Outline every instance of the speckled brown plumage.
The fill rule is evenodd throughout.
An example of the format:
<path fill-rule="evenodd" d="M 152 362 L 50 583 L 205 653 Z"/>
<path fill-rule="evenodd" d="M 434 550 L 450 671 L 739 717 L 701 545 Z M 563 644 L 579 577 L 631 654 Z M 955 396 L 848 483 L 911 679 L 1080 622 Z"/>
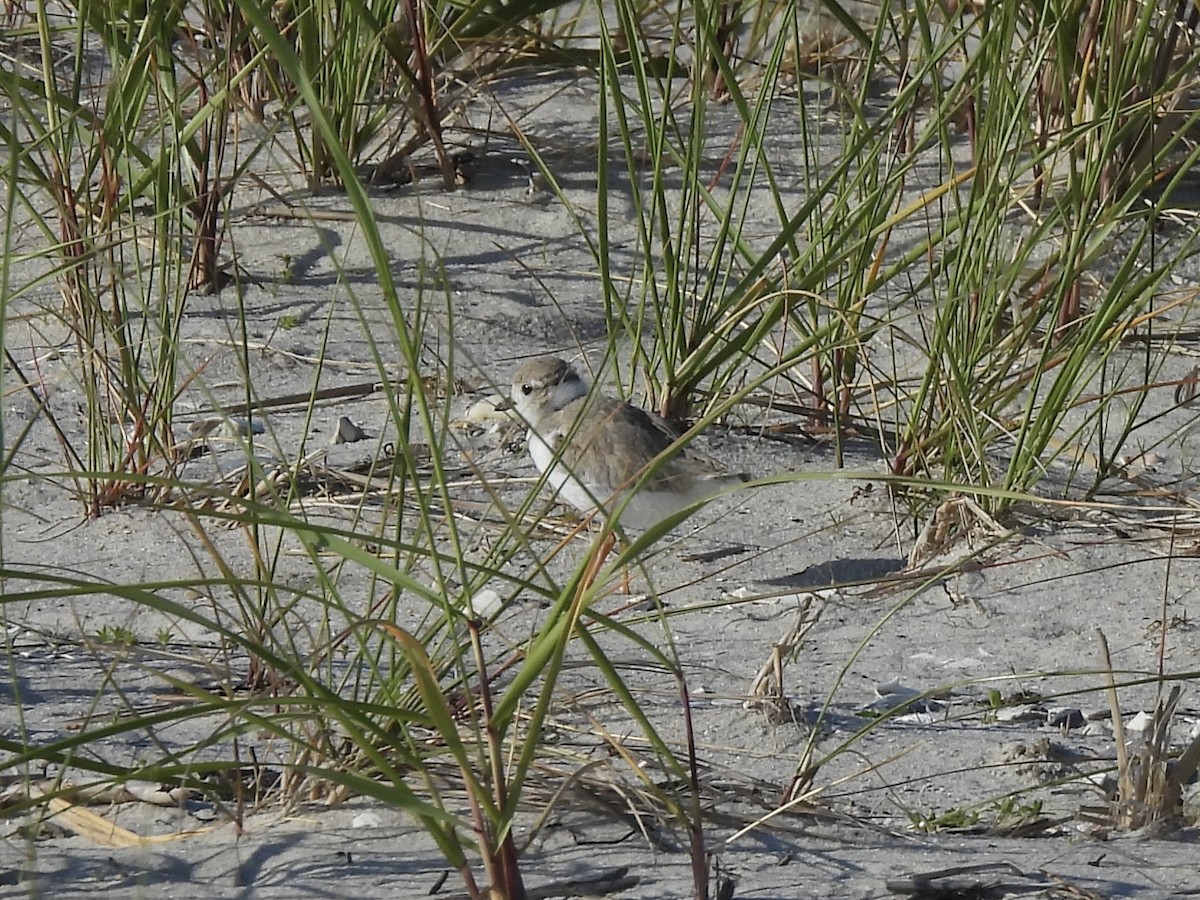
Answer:
<path fill-rule="evenodd" d="M 622 523 L 643 528 L 678 510 L 712 496 L 726 486 L 745 480 L 744 476 L 723 475 L 718 462 L 684 448 L 665 460 L 658 459 L 678 437 L 664 420 L 631 404 L 590 392 L 573 368 L 560 358 L 543 358 L 524 363 L 514 374 L 512 397 L 515 407 L 529 425 L 530 452 L 540 472 L 547 472 L 547 482 L 568 502 L 587 513 L 599 506 L 610 512 L 620 500 L 647 472 L 651 473 L 622 511 Z"/>

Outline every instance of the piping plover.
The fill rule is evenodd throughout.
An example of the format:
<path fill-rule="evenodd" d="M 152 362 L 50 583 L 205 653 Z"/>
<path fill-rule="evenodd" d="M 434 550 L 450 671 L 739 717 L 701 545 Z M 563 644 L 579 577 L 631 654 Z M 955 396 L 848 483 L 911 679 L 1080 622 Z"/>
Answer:
<path fill-rule="evenodd" d="M 557 495 L 583 513 L 615 511 L 628 493 L 653 468 L 653 472 L 624 507 L 619 519 L 623 525 L 643 529 L 690 505 L 713 496 L 726 486 L 747 481 L 747 475 L 725 475 L 719 463 L 684 447 L 662 462 L 658 459 L 679 437 L 662 417 L 589 389 L 574 368 L 562 359 L 549 357 L 524 362 L 513 375 L 512 404 L 528 426 L 528 444 L 532 459 Z"/>

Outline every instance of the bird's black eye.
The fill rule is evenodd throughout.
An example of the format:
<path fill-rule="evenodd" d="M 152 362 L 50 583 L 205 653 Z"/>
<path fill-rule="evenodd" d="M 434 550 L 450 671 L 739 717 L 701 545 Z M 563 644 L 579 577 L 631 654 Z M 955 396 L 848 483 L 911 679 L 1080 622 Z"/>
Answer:
<path fill-rule="evenodd" d="M 533 385 L 526 383 L 521 386 L 521 390 L 524 395 L 529 396 L 533 391 Z"/>

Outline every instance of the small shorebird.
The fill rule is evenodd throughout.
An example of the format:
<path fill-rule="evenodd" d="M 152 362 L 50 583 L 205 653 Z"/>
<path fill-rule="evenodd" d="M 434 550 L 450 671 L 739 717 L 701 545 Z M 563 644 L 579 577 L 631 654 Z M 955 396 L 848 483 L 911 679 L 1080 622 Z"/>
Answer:
<path fill-rule="evenodd" d="M 685 448 L 664 460 L 658 459 L 679 437 L 665 420 L 628 403 L 589 390 L 575 369 L 562 359 L 549 357 L 524 362 L 513 375 L 512 404 L 528 426 L 528 445 L 533 462 L 559 497 L 587 515 L 599 510 L 610 515 L 630 496 L 620 515 L 621 524 L 642 530 L 693 504 L 713 496 L 727 486 L 749 480 L 745 475 L 727 475 L 717 461 Z M 654 470 L 636 493 L 628 494 L 650 470 Z"/>

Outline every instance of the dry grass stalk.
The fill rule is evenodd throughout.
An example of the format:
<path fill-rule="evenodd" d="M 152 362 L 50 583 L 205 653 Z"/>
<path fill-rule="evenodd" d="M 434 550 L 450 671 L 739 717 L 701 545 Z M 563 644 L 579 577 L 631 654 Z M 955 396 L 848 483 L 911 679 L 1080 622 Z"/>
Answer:
<path fill-rule="evenodd" d="M 965 538 L 969 541 L 982 532 L 991 540 L 1007 536 L 1009 532 L 998 523 L 969 496 L 955 493 L 948 497 L 934 512 L 923 528 L 910 553 L 907 567 L 908 571 L 918 569 L 933 558 L 947 552 L 958 540 Z"/>
<path fill-rule="evenodd" d="M 1172 760 L 1170 753 L 1170 728 L 1181 693 L 1180 685 L 1173 686 L 1166 699 L 1158 703 L 1141 747 L 1131 755 L 1122 722 L 1109 650 L 1103 633 L 1098 631 L 1106 676 L 1112 716 L 1118 766 L 1116 795 L 1104 817 L 1107 824 L 1126 830 L 1152 829 L 1166 831 L 1182 824 L 1183 788 L 1200 767 L 1200 735 L 1192 739 L 1182 754 Z"/>
<path fill-rule="evenodd" d="M 828 603 L 827 598 L 816 593 L 808 593 L 803 596 L 794 624 L 786 636 L 772 646 L 770 656 L 754 679 L 750 691 L 750 698 L 744 703 L 745 709 L 762 709 L 771 724 L 777 725 L 793 720 L 791 706 L 786 698 L 783 686 L 783 669 L 799 650 L 807 634 L 819 621 Z"/>

